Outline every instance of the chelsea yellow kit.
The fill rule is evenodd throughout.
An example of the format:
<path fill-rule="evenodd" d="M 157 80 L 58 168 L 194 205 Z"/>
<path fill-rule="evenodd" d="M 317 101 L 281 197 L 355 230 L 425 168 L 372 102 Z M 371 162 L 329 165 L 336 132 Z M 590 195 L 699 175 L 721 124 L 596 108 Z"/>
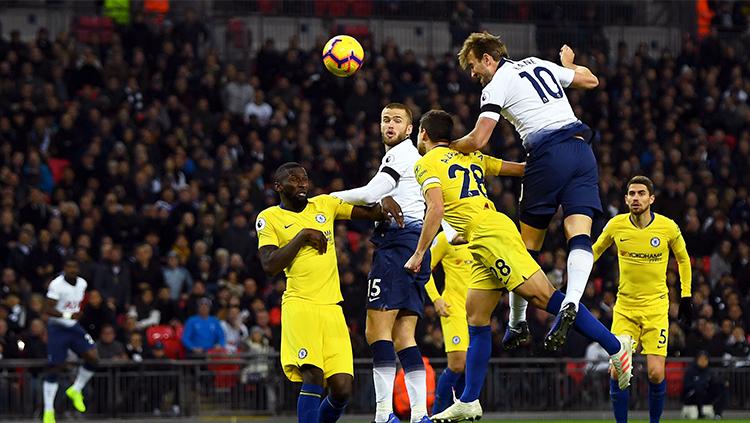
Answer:
<path fill-rule="evenodd" d="M 256 225 L 260 247 L 271 245 L 281 248 L 288 244 L 302 229 L 309 228 L 320 230 L 328 241 L 326 253 L 321 254 L 311 246 L 303 246 L 288 267 L 284 269 L 287 279 L 287 287 L 282 298 L 281 364 L 286 375 L 291 381 L 302 382 L 300 370 L 301 365 L 310 365 L 323 369 L 325 379 L 337 373 L 353 374 L 353 359 L 349 333 L 342 310 L 338 303 L 342 301 L 334 237 L 334 220 L 350 220 L 353 206 L 329 195 L 321 195 L 309 199 L 306 208 L 298 213 L 276 206 L 265 209 L 257 216 Z"/>
<path fill-rule="evenodd" d="M 446 352 L 459 351 L 467 351 L 469 343 L 467 317 L 465 305 L 473 260 L 472 256 L 468 249 L 468 245 L 451 245 L 446 237 L 445 232 L 440 232 L 436 237 L 431 248 L 431 269 L 435 268 L 438 263 L 442 264 L 445 276 L 445 282 L 442 296 L 438 291 L 433 277 L 431 276 L 425 288 L 429 297 L 434 303 L 438 298 L 442 298 L 450 305 L 449 316 L 440 318 L 443 332 Z"/>
<path fill-rule="evenodd" d="M 610 220 L 593 246 L 595 261 L 614 243 L 617 248 L 619 271 L 619 284 L 611 331 L 616 335 L 627 334 L 642 345 L 642 354 L 666 356 L 669 324 L 668 318 L 669 298 L 666 276 L 670 248 L 678 262 L 681 284 L 681 297 L 691 296 L 691 274 L 690 259 L 686 249 L 686 244 L 676 223 L 667 217 L 652 212 L 652 222 L 642 230 L 634 224 L 629 213 L 617 215 Z"/>
<path fill-rule="evenodd" d="M 437 146 L 425 154 L 415 165 L 416 178 L 422 189 L 423 193 L 432 188 L 441 188 L 444 202 L 444 220 L 465 237 L 468 242 L 468 249 L 474 260 L 472 264 L 470 289 L 496 290 L 503 289 L 511 291 L 520 285 L 540 268 L 527 251 L 516 226 L 507 216 L 496 211 L 493 203 L 488 199 L 484 179 L 485 174 L 498 175 L 502 167 L 502 160 L 476 152 L 464 154 L 451 149 L 446 146 Z"/>

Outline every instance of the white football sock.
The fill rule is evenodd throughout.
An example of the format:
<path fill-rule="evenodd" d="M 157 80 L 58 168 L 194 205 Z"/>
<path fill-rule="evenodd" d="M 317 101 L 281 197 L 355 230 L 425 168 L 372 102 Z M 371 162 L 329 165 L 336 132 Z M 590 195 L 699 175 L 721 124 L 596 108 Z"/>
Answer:
<path fill-rule="evenodd" d="M 594 262 L 594 257 L 592 252 L 581 249 L 573 249 L 569 254 L 567 264 L 567 275 L 568 273 L 567 287 L 565 299 L 563 300 L 561 308 L 565 307 L 569 303 L 574 303 L 577 310 L 581 298 L 585 290 Z"/>
<path fill-rule="evenodd" d="M 391 367 L 373 367 L 373 376 L 376 399 L 376 409 L 375 422 L 381 423 L 386 422 L 391 413 L 393 413 L 393 390 L 396 371 L 395 366 Z"/>
<path fill-rule="evenodd" d="M 87 369 L 82 366 L 79 366 L 77 376 L 72 386 L 74 390 L 81 392 L 84 388 L 93 375 L 95 373 Z"/>
<path fill-rule="evenodd" d="M 510 308 L 509 319 L 509 323 L 511 327 L 517 327 L 518 323 L 522 321 L 526 321 L 526 312 L 528 303 L 523 297 L 510 291 L 509 296 L 509 304 Z"/>
<path fill-rule="evenodd" d="M 426 371 L 423 369 L 419 370 L 416 370 L 405 373 L 405 383 L 410 401 L 411 411 L 411 422 L 418 422 L 425 416 L 427 416 L 426 401 Z"/>
<path fill-rule="evenodd" d="M 44 408 L 44 411 L 54 411 L 54 403 L 59 384 L 56 382 L 49 382 L 45 380 L 43 383 Z"/>

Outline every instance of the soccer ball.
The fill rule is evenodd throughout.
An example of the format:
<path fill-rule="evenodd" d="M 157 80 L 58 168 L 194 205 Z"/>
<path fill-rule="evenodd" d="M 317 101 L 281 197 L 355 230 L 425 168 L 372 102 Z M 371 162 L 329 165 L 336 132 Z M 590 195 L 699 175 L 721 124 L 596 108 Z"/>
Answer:
<path fill-rule="evenodd" d="M 364 58 L 364 52 L 362 47 L 356 39 L 350 36 L 344 35 L 339 35 L 330 39 L 326 44 L 323 49 L 322 55 L 323 63 L 329 72 L 339 77 L 347 77 L 353 75 L 362 66 Z"/>

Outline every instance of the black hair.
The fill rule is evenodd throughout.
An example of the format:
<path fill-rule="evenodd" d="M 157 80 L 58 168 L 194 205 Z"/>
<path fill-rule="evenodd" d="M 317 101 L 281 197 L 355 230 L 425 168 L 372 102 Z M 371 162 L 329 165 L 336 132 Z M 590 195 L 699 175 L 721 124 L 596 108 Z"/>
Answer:
<path fill-rule="evenodd" d="M 300 168 L 304 168 L 300 163 L 296 162 L 288 162 L 279 166 L 274 173 L 273 178 L 274 182 L 279 182 L 286 177 L 288 173 L 291 169 Z"/>
<path fill-rule="evenodd" d="M 425 130 L 431 142 L 450 141 L 453 130 L 453 120 L 450 114 L 441 110 L 430 110 L 421 117 L 420 122 L 421 128 Z"/>

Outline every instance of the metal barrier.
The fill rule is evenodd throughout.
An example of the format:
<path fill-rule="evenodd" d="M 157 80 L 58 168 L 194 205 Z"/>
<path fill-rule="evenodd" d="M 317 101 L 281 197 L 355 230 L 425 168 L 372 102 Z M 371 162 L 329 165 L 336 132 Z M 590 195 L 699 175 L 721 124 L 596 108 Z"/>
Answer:
<path fill-rule="evenodd" d="M 293 414 L 296 408 L 296 399 L 299 387 L 289 382 L 281 373 L 277 355 L 214 360 L 149 360 L 138 363 L 110 361 L 103 362 L 87 387 L 85 394 L 88 406 L 87 416 L 105 418 L 124 417 L 263 414 Z M 514 359 L 493 359 L 489 367 L 481 399 L 484 410 L 491 412 L 583 410 L 609 410 L 609 378 L 606 371 L 588 371 L 585 360 L 561 359 L 518 358 Z M 0 420 L 38 417 L 42 407 L 41 387 L 45 361 L 0 360 Z M 750 367 L 738 367 L 736 362 L 722 362 L 712 369 L 716 375 L 728 382 L 728 406 L 732 409 L 750 409 Z M 353 413 L 371 413 L 374 408 L 374 396 L 370 360 L 355 360 L 355 393 L 348 410 Z M 669 360 L 667 409 L 680 408 L 682 374 L 691 360 Z M 647 409 L 648 384 L 645 372 L 645 361 L 637 361 L 631 396 L 634 409 Z M 56 409 L 63 415 L 74 415 L 73 410 L 62 392 L 72 381 L 75 371 L 72 367 L 68 378 L 61 378 Z M 437 359 L 431 362 L 438 376 L 446 361 Z M 252 370 L 266 366 L 269 371 L 259 373 Z"/>

